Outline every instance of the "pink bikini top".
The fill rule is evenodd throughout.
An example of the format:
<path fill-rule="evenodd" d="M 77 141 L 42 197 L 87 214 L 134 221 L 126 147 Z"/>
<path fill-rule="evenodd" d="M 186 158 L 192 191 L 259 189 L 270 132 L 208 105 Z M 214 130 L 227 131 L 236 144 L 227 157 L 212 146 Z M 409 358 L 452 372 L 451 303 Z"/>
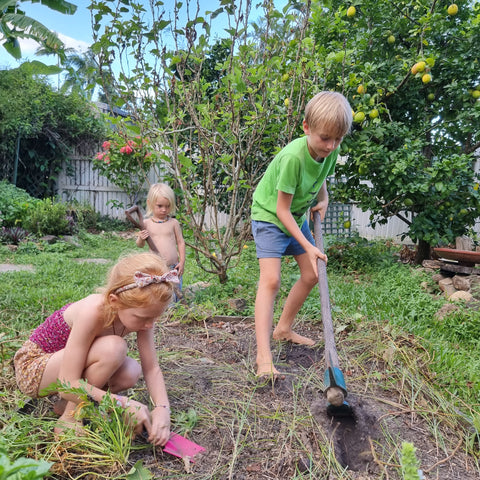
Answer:
<path fill-rule="evenodd" d="M 44 322 L 35 329 L 30 336 L 30 340 L 38 345 L 47 353 L 54 353 L 64 348 L 68 339 L 71 330 L 69 326 L 65 321 L 62 314 L 71 303 L 69 303 L 46 318 Z"/>

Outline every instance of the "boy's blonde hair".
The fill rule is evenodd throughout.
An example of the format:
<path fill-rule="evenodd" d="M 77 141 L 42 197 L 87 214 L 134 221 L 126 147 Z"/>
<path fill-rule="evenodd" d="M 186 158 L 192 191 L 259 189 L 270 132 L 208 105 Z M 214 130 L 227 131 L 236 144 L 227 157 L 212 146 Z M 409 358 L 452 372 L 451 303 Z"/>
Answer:
<path fill-rule="evenodd" d="M 316 94 L 306 105 L 304 119 L 310 129 L 313 130 L 319 127 L 323 128 L 328 133 L 335 137 L 344 137 L 349 131 L 351 127 L 353 118 L 352 109 L 347 99 L 341 93 L 330 91 L 323 91 Z"/>
<path fill-rule="evenodd" d="M 106 286 L 100 291 L 104 296 L 104 308 L 105 326 L 111 325 L 117 317 L 117 311 L 112 308 L 110 301 L 110 294 L 116 295 L 120 309 L 135 308 L 141 308 L 156 304 L 163 303 L 167 306 L 171 302 L 173 291 L 173 286 L 171 282 L 153 283 L 141 288 L 133 288 L 117 293 L 118 289 L 130 284 L 134 281 L 134 276 L 137 271 L 148 274 L 161 276 L 170 270 L 169 269 L 163 259 L 155 253 L 145 252 L 146 253 L 133 254 L 123 257 L 113 266 L 108 275 Z"/>
<path fill-rule="evenodd" d="M 164 198 L 168 200 L 170 207 L 169 213 L 173 215 L 175 212 L 175 195 L 171 187 L 164 183 L 157 183 L 151 185 L 147 197 L 147 208 L 146 215 L 151 215 L 153 211 L 156 201 L 160 198 Z"/>

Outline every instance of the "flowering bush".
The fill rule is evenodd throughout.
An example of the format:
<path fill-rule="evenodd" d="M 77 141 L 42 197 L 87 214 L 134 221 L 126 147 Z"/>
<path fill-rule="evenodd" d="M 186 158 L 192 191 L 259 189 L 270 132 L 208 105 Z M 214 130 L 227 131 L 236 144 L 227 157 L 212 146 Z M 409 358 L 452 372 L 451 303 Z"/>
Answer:
<path fill-rule="evenodd" d="M 109 180 L 124 191 L 128 195 L 132 198 L 139 192 L 154 161 L 154 157 L 151 152 L 151 145 L 148 139 L 139 137 L 131 138 L 126 138 L 117 134 L 109 140 L 103 142 L 102 147 L 102 151 L 97 154 L 94 159 L 94 168 Z"/>

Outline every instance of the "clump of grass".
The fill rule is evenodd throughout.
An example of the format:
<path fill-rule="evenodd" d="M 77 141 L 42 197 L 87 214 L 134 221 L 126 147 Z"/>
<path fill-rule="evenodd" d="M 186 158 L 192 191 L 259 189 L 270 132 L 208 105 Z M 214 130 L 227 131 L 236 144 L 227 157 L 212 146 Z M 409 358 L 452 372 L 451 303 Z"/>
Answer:
<path fill-rule="evenodd" d="M 47 451 L 47 455 L 56 462 L 56 470 L 62 469 L 63 473 L 71 476 L 73 472 L 89 473 L 99 475 L 109 471 L 109 475 L 124 473 L 127 465 L 132 448 L 132 441 L 134 437 L 134 423 L 124 408 L 118 405 L 114 397 L 108 393 L 98 402 L 94 401 L 88 394 L 84 385 L 78 388 L 74 388 L 58 383 L 50 387 L 53 390 L 77 395 L 81 400 L 75 411 L 75 418 L 84 425 L 80 435 L 74 428 L 66 428 L 61 435 L 61 442 L 54 442 Z"/>

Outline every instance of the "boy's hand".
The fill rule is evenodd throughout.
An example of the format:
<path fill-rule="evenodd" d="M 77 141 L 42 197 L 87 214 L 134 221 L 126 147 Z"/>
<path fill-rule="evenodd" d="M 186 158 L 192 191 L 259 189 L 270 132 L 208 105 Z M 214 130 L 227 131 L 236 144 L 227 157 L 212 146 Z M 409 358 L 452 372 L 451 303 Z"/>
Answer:
<path fill-rule="evenodd" d="M 313 269 L 315 273 L 316 277 L 318 277 L 318 273 L 317 258 L 326 263 L 329 261 L 326 255 L 321 252 L 318 248 L 312 245 L 312 249 L 309 249 L 308 253 Z"/>
<path fill-rule="evenodd" d="M 318 211 L 320 215 L 322 221 L 324 220 L 328 206 L 328 200 L 320 200 L 315 206 L 311 208 L 311 217 L 313 221 L 313 212 Z"/>

